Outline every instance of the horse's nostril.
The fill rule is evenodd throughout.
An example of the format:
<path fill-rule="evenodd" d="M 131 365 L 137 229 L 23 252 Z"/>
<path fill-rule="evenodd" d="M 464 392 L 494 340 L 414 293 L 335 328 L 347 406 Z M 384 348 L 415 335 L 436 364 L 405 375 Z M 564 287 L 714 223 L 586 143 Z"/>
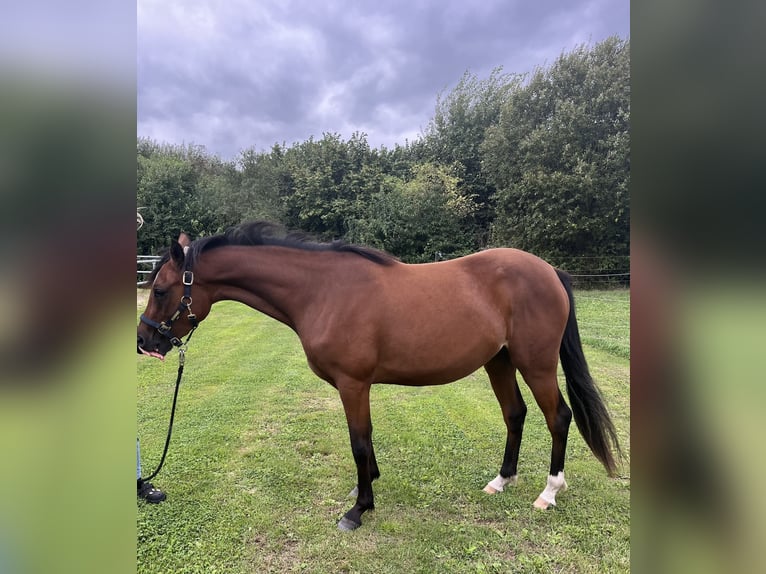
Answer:
<path fill-rule="evenodd" d="M 142 336 L 138 335 L 137 338 L 137 344 L 140 348 L 141 347 L 144 345 L 144 340 Z"/>

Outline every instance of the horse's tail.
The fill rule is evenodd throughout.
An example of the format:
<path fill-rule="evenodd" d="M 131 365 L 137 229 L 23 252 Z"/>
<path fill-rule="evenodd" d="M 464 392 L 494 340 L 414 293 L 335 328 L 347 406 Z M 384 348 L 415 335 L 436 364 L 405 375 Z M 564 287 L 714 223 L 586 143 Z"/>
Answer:
<path fill-rule="evenodd" d="M 567 394 L 570 400 L 576 424 L 581 434 L 595 456 L 602 462 L 610 476 L 616 475 L 616 466 L 613 454 L 614 449 L 620 456 L 620 448 L 614 425 L 605 405 L 602 395 L 592 379 L 583 351 L 576 317 L 571 278 L 566 272 L 557 269 L 556 271 L 568 295 L 570 306 L 569 315 L 560 348 L 560 358 L 566 381 Z"/>

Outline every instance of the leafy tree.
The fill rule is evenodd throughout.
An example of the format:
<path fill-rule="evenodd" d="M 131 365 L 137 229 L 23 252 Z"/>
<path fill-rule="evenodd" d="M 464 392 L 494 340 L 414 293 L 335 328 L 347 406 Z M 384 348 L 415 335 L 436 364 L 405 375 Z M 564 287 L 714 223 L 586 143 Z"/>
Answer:
<path fill-rule="evenodd" d="M 407 142 L 403 145 L 395 144 L 393 149 L 389 150 L 382 146 L 379 152 L 380 166 L 381 172 L 387 175 L 404 180 L 408 180 L 412 178 L 412 168 L 415 163 L 418 163 L 418 158 L 423 156 L 423 154 L 418 154 L 413 143 Z"/>
<path fill-rule="evenodd" d="M 217 227 L 213 211 L 205 208 L 206 202 L 203 194 L 214 185 L 214 174 L 225 171 L 225 166 L 218 158 L 212 157 L 200 146 L 176 146 L 161 144 L 145 139 L 139 139 L 137 145 L 137 204 L 145 223 L 138 235 L 138 252 L 144 254 L 155 253 L 167 247 L 171 238 L 176 238 L 181 231 L 197 235 L 204 235 Z"/>
<path fill-rule="evenodd" d="M 550 69 L 537 69 L 526 85 L 513 90 L 497 124 L 488 130 L 483 147 L 485 176 L 497 187 L 497 210 L 492 240 L 534 252 L 554 262 L 571 255 L 627 254 L 629 245 L 630 93 L 629 42 L 612 37 L 590 49 L 583 46 L 559 57 Z"/>
<path fill-rule="evenodd" d="M 354 222 L 348 236 L 350 240 L 382 248 L 408 262 L 425 262 L 467 254 L 472 250 L 470 235 L 466 233 L 465 223 L 475 208 L 475 204 L 457 191 L 458 180 L 443 167 L 427 163 L 413 166 L 414 178 L 407 182 L 390 176 L 385 179 L 381 191 L 372 195 L 363 216 Z"/>
<path fill-rule="evenodd" d="M 219 232 L 242 221 L 241 214 L 243 209 L 250 205 L 249 198 L 241 191 L 246 188 L 243 175 L 232 162 L 222 162 L 215 157 L 208 166 L 197 174 L 196 192 L 198 213 L 195 219 L 200 222 L 204 222 L 199 235 L 211 235 Z"/>
<path fill-rule="evenodd" d="M 204 208 L 209 210 L 213 215 L 218 227 L 213 232 L 219 232 L 231 226 L 250 220 L 264 220 L 281 221 L 283 212 L 282 201 L 280 194 L 280 182 L 283 177 L 282 146 L 275 144 L 269 153 L 259 153 L 252 149 L 243 151 L 237 161 L 226 163 L 212 173 L 208 173 L 206 189 L 201 190 L 204 200 Z"/>
<path fill-rule="evenodd" d="M 189 223 L 197 219 L 196 198 L 195 193 L 196 177 L 190 163 L 179 158 L 166 155 L 156 155 L 150 158 L 138 157 L 139 173 L 137 196 L 137 202 L 145 222 L 139 235 L 139 253 L 155 253 L 168 245 L 170 237 L 176 237 L 180 231 L 190 231 Z"/>
<path fill-rule="evenodd" d="M 377 246 L 411 262 L 461 255 L 492 244 L 513 245 L 536 253 L 558 265 L 578 256 L 598 257 L 600 261 L 625 261 L 611 256 L 627 255 L 629 243 L 630 115 L 629 41 L 611 38 L 591 48 L 583 46 L 560 56 L 550 68 L 537 70 L 528 77 L 503 73 L 499 67 L 483 80 L 467 72 L 450 93 L 439 95 L 433 119 L 422 137 L 390 149 L 371 149 L 365 134 L 355 133 L 346 141 L 335 133 L 287 146 L 276 144 L 267 152 L 245 150 L 235 162 L 222 161 L 199 146 L 174 146 L 139 137 L 137 144 L 138 205 L 146 223 L 138 235 L 140 253 L 157 252 L 182 230 L 197 236 L 212 234 L 249 219 L 268 219 L 330 239 L 341 238 Z"/>
<path fill-rule="evenodd" d="M 308 231 L 329 239 L 345 237 L 349 222 L 357 218 L 359 211 L 371 193 L 380 188 L 381 176 L 378 153 L 370 148 L 365 135 L 356 133 L 348 142 L 343 142 L 338 134 L 326 134 L 317 142 L 312 138 L 287 150 L 285 158 L 290 176 L 289 180 L 288 193 L 284 198 L 286 224 Z"/>
<path fill-rule="evenodd" d="M 475 235 L 475 248 L 484 247 L 488 239 L 488 230 L 494 214 L 492 204 L 495 188 L 482 169 L 482 158 L 481 147 L 485 138 L 486 130 L 497 123 L 502 108 L 511 92 L 520 85 L 521 76 L 505 74 L 501 68 L 495 68 L 487 79 L 480 79 L 467 71 L 453 90 L 444 97 L 440 95 L 437 100 L 436 110 L 423 139 L 422 148 L 428 160 L 443 165 L 451 166 L 458 179 L 458 186 L 462 194 L 476 203 L 476 209 L 472 211 L 473 221 L 467 222 Z"/>

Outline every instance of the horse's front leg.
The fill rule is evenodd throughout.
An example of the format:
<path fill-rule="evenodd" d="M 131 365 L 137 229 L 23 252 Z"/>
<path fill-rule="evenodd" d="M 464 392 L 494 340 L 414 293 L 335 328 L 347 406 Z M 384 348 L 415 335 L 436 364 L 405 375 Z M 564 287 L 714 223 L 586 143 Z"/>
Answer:
<path fill-rule="evenodd" d="M 353 380 L 349 380 L 337 384 L 345 412 L 348 424 L 352 452 L 357 469 L 357 495 L 356 503 L 341 519 L 338 524 L 338 528 L 342 530 L 353 530 L 362 525 L 361 517 L 364 512 L 374 508 L 374 498 L 371 481 L 379 475 L 372 446 L 372 429 L 369 398 L 370 384 Z"/>
<path fill-rule="evenodd" d="M 374 446 L 371 439 L 370 443 L 371 453 L 370 466 L 370 470 L 371 480 L 374 481 L 380 477 L 380 473 L 375 454 Z M 358 496 L 358 487 L 356 484 L 353 489 L 350 491 L 349 496 L 355 498 Z M 371 427 L 371 438 L 372 436 L 372 425 Z"/>

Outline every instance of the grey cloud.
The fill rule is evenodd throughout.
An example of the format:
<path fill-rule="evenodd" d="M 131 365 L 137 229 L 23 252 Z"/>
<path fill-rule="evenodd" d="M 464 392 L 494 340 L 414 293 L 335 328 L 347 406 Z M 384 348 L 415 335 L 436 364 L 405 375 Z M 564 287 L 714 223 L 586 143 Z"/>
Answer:
<path fill-rule="evenodd" d="M 371 146 L 402 144 L 427 126 L 438 94 L 456 83 L 467 69 L 483 77 L 499 65 L 507 72 L 525 72 L 538 65 L 550 63 L 561 53 L 584 41 L 596 42 L 612 34 L 628 36 L 628 1 L 578 0 L 541 3 L 494 2 L 470 3 L 459 0 L 374 3 L 358 2 L 205 2 L 162 3 L 139 0 L 139 134 L 164 141 L 198 143 L 226 158 L 235 157 L 239 150 L 250 147 L 267 148 L 277 141 L 291 143 L 334 131 L 347 138 L 354 131 L 367 132 Z"/>

